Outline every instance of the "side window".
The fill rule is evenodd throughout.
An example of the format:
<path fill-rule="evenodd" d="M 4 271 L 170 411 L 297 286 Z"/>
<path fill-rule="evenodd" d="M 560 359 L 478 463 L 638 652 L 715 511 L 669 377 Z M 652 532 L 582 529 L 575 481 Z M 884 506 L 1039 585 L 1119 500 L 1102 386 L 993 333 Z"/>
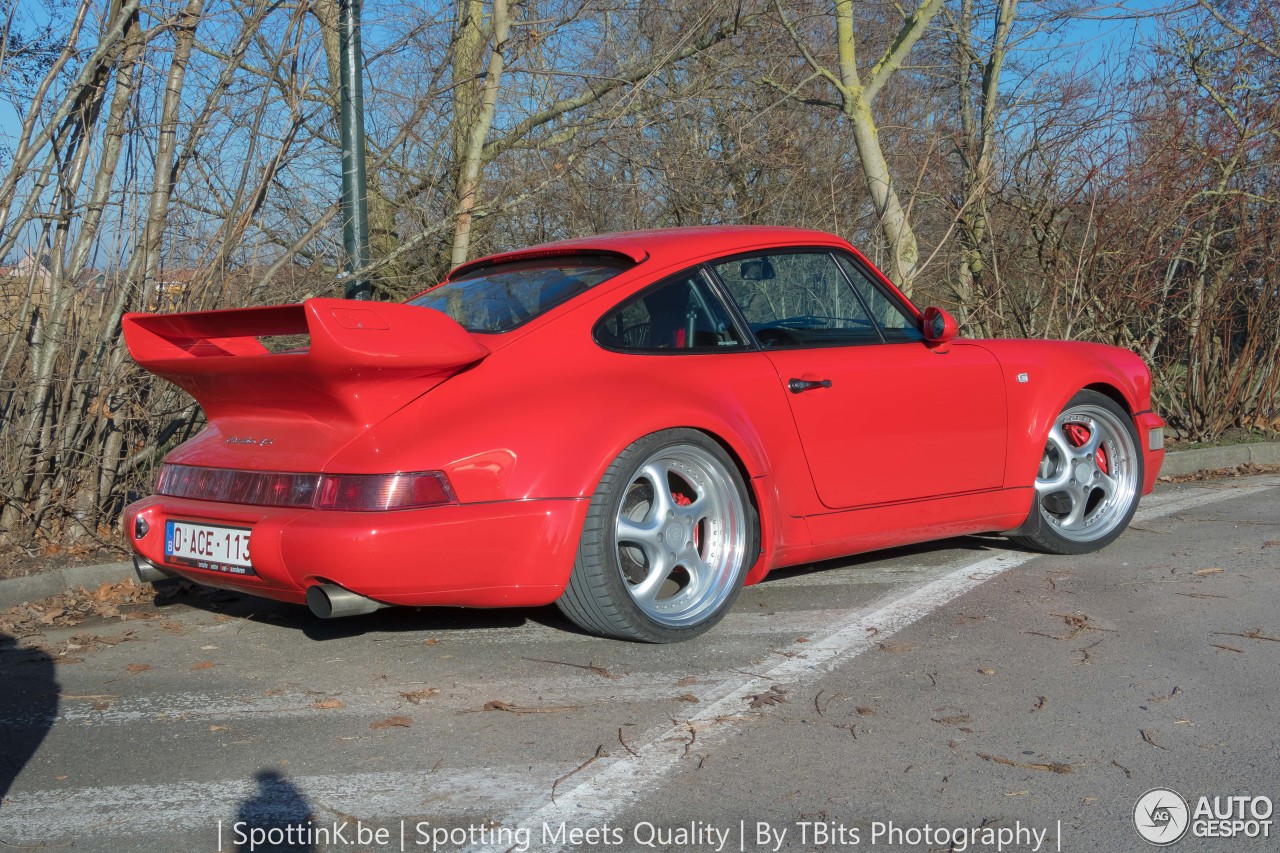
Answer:
<path fill-rule="evenodd" d="M 868 307 L 887 341 L 923 341 L 923 335 L 916 326 L 915 321 L 908 315 L 892 300 L 847 256 L 837 255 L 840 265 Z"/>
<path fill-rule="evenodd" d="M 825 252 L 795 252 L 770 254 L 736 259 L 716 264 L 714 269 L 742 311 L 761 345 L 766 348 L 795 347 L 880 342 L 879 332 L 831 255 Z"/>
<path fill-rule="evenodd" d="M 595 340 L 607 348 L 643 351 L 667 351 L 706 352 L 746 346 L 731 320 L 727 309 L 699 272 L 691 270 L 633 297 L 607 313 L 595 327 Z"/>

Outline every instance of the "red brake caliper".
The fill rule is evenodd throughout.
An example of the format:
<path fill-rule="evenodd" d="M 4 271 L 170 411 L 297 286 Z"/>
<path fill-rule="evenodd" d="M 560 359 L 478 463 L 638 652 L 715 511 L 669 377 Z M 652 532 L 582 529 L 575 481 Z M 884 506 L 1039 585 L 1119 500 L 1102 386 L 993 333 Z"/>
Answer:
<path fill-rule="evenodd" d="M 673 499 L 676 505 L 681 506 L 687 506 L 692 504 L 692 499 L 683 493 L 673 493 Z M 695 548 L 699 546 L 698 538 L 699 532 L 696 526 L 693 531 L 693 539 Z"/>
<path fill-rule="evenodd" d="M 1063 430 L 1069 441 L 1076 447 L 1082 446 L 1090 439 L 1090 431 L 1081 424 L 1063 424 Z M 1094 457 L 1099 469 L 1104 474 L 1109 474 L 1109 469 L 1107 457 L 1104 449 L 1100 444 Z"/>

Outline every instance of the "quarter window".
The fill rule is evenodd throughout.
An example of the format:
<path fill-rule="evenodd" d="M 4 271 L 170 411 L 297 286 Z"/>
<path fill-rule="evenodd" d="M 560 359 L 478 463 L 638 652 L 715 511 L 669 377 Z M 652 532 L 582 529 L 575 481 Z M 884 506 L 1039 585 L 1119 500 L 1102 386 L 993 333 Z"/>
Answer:
<path fill-rule="evenodd" d="M 643 351 L 716 351 L 745 345 L 725 306 L 698 271 L 687 271 L 633 297 L 606 314 L 596 326 L 596 341 L 607 348 Z"/>

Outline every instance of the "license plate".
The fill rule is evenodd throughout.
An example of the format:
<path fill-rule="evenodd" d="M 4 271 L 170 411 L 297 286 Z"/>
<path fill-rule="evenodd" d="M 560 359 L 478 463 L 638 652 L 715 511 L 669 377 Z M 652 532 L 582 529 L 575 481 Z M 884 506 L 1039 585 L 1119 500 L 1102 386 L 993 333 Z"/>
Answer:
<path fill-rule="evenodd" d="M 255 575 L 251 560 L 249 547 L 251 528 L 228 526 L 177 520 L 166 520 L 165 557 L 168 562 L 178 565 L 239 575 Z"/>

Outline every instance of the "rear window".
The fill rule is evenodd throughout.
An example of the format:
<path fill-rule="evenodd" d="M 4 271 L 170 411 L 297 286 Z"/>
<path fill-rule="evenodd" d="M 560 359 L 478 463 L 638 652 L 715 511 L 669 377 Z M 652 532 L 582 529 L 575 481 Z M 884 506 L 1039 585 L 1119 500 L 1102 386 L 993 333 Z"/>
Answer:
<path fill-rule="evenodd" d="M 442 284 L 411 300 L 408 304 L 437 309 L 471 332 L 496 333 L 509 331 L 577 295 L 613 277 L 633 265 L 626 260 L 595 256 L 582 257 L 559 257 L 512 262 L 479 269 Z"/>

